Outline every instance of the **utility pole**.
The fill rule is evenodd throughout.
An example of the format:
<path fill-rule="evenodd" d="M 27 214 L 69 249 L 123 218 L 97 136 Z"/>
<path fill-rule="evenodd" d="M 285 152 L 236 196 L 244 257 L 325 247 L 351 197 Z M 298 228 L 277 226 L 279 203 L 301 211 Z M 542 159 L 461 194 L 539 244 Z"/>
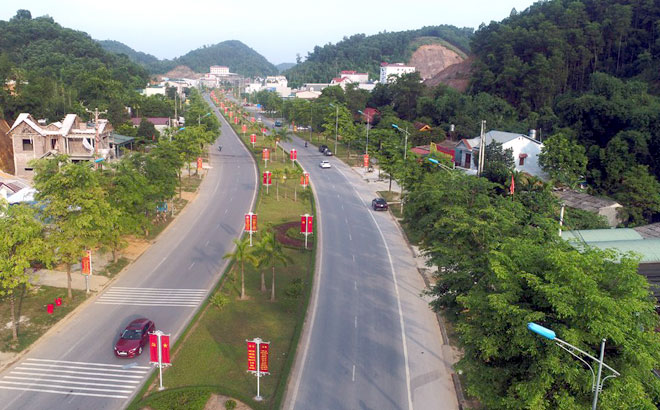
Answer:
<path fill-rule="evenodd" d="M 482 119 L 481 124 L 480 146 L 479 151 L 479 158 L 477 174 L 480 177 L 483 173 L 485 162 L 485 136 L 484 132 L 486 121 Z"/>
<path fill-rule="evenodd" d="M 95 108 L 94 112 L 87 109 L 86 108 L 86 112 L 90 113 L 94 113 L 95 122 L 94 120 L 95 132 L 95 142 L 94 147 L 95 155 L 95 159 L 98 158 L 98 147 L 100 143 L 99 128 L 98 122 L 99 120 L 99 115 L 102 114 L 107 114 L 107 110 L 99 112 L 98 108 Z M 99 163 L 95 162 L 95 169 L 98 169 L 98 164 Z"/>

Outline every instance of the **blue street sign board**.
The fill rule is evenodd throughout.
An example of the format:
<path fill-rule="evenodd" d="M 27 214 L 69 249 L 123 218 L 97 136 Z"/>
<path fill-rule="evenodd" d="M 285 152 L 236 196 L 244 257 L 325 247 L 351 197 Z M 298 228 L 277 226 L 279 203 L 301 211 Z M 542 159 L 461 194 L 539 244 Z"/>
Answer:
<path fill-rule="evenodd" d="M 157 205 L 157 211 L 160 212 L 166 212 L 167 210 L 167 203 L 165 202 L 161 202 L 161 203 Z"/>

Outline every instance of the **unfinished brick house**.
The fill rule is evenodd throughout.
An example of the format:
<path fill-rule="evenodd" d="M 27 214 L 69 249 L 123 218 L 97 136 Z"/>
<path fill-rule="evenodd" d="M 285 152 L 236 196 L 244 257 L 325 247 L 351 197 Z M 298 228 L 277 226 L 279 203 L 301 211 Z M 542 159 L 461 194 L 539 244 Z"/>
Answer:
<path fill-rule="evenodd" d="M 16 120 L 8 133 L 13 144 L 15 176 L 33 178 L 33 171 L 29 161 L 59 154 L 67 154 L 72 161 L 92 161 L 96 158 L 108 159 L 112 154 L 110 147 L 110 140 L 112 127 L 106 119 L 99 119 L 98 125 L 84 121 L 75 114 L 67 114 L 64 120 L 48 124 L 41 124 L 28 113 L 21 113 Z M 99 144 L 97 153 L 95 145 L 97 130 Z"/>

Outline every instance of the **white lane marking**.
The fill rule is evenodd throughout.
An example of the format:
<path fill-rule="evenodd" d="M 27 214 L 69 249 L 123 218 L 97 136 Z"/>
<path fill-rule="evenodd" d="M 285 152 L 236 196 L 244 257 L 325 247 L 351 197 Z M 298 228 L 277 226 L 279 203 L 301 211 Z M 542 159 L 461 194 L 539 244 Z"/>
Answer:
<path fill-rule="evenodd" d="M 121 384 L 97 383 L 83 382 L 79 382 L 66 380 L 66 381 L 58 379 L 52 380 L 43 378 L 38 381 L 60 383 L 65 382 L 70 385 L 74 384 L 85 385 L 101 386 L 110 387 L 122 387 Z M 28 380 L 33 381 L 36 380 L 32 377 L 25 377 L 5 376 L 4 379 L 21 380 Z M 139 381 L 125 381 L 128 383 L 139 383 Z M 109 381 L 104 379 L 103 379 L 105 381 Z M 134 385 L 130 387 L 135 387 Z"/>
<path fill-rule="evenodd" d="M 352 374 L 352 380 L 354 383 L 355 379 L 355 365 L 353 365 Z"/>
<path fill-rule="evenodd" d="M 405 325 L 402 311 L 400 294 L 395 270 L 391 253 L 383 232 L 376 220 L 373 212 L 369 212 L 369 214 L 379 232 L 387 254 L 393 280 L 398 310 L 404 357 L 406 380 L 408 407 L 409 410 L 413 410 L 410 373 L 408 353 L 407 344 L 407 340 L 405 330 Z M 356 197 L 361 201 L 366 208 L 367 204 L 359 194 L 356 188 L 351 183 L 351 187 L 355 193 Z M 338 170 L 348 182 L 348 179 L 344 173 L 339 169 Z"/>
<path fill-rule="evenodd" d="M 355 279 L 354 284 L 354 290 L 357 290 L 357 282 Z"/>
<path fill-rule="evenodd" d="M 151 306 L 174 307 L 197 307 L 197 304 L 187 304 L 165 303 L 139 303 L 127 301 L 123 302 L 109 302 L 97 301 L 96 304 L 109 305 L 120 305 L 143 306 Z"/>
<path fill-rule="evenodd" d="M 350 240 L 352 241 L 352 235 L 349 233 L 351 232 L 348 233 L 349 239 Z"/>
<path fill-rule="evenodd" d="M 189 267 L 188 270 L 191 270 L 194 265 L 195 265 L 195 261 L 193 261 Z"/>
<path fill-rule="evenodd" d="M 205 244 L 205 248 L 206 247 L 208 246 L 210 241 L 208 239 Z"/>
<path fill-rule="evenodd" d="M 165 290 L 182 291 L 191 291 L 202 292 L 206 292 L 206 290 L 205 289 L 193 288 L 146 288 L 124 287 L 114 286 L 110 289 L 128 289 L 149 290 L 154 290 L 161 291 Z"/>
<path fill-rule="evenodd" d="M 342 210 L 344 210 L 344 206 L 342 202 L 341 206 Z"/>
<path fill-rule="evenodd" d="M 226 209 L 224 213 L 226 215 L 228 211 L 228 209 Z M 220 224 L 217 226 L 220 227 Z"/>
<path fill-rule="evenodd" d="M 355 255 L 352 255 L 352 259 L 355 264 L 356 260 Z"/>
<path fill-rule="evenodd" d="M 94 366 L 115 367 L 119 367 L 123 368 L 125 365 L 106 364 L 102 363 L 84 362 L 74 361 L 69 361 L 50 359 L 29 358 L 26 360 L 30 361 L 47 362 L 56 363 L 79 364 L 90 365 Z M 150 369 L 152 368 L 149 366 L 133 366 L 133 368 Z"/>
<path fill-rule="evenodd" d="M 106 376 L 106 373 L 87 372 L 81 371 L 64 370 L 52 369 L 39 369 L 20 367 L 21 366 L 14 368 L 18 370 L 37 371 L 44 371 L 49 372 L 50 375 L 55 375 L 56 373 L 73 374 L 87 375 L 98 376 Z M 113 375 L 115 376 L 119 376 L 127 378 L 142 379 L 144 375 Z M 100 370 L 105 370 L 103 369 L 97 369 Z"/>
<path fill-rule="evenodd" d="M 355 316 L 354 321 L 354 327 L 357 328 L 357 316 Z"/>
<path fill-rule="evenodd" d="M 78 390 L 95 391 L 105 392 L 126 393 L 131 393 L 133 390 L 123 390 L 111 389 L 84 387 L 74 387 Z M 50 384 L 33 382 L 28 384 L 30 386 L 43 387 L 58 388 L 62 388 L 67 389 L 68 387 L 66 385 Z M 24 385 L 24 382 L 15 382 L 0 380 L 0 383 L 14 385 Z"/>
<path fill-rule="evenodd" d="M 74 369 L 97 370 L 101 370 L 105 372 L 127 373 L 132 374 L 145 374 L 147 371 L 135 370 L 131 370 L 109 369 L 90 369 L 89 367 L 81 366 L 68 366 L 56 364 L 34 363 L 30 363 L 26 362 L 21 364 L 21 366 L 33 366 L 28 370 L 32 370 L 35 367 L 46 368 L 52 368 L 54 367 L 68 369 Z M 41 369 L 34 369 L 35 370 L 43 370 Z M 116 375 L 120 376 L 121 374 Z M 44 370 L 50 370 L 46 369 Z"/>
<path fill-rule="evenodd" d="M 82 377 L 63 375 L 54 375 L 50 374 L 47 376 L 53 377 L 57 377 L 61 379 L 87 380 L 104 381 L 109 382 L 128 383 L 137 384 L 141 382 L 140 380 L 113 379 L 109 378 L 100 378 L 92 377 L 86 376 L 88 377 Z M 13 371 L 9 374 L 15 374 L 28 376 L 41 376 L 41 373 L 23 372 L 17 371 Z M 34 377 L 30 378 L 34 381 Z"/>
<path fill-rule="evenodd" d="M 221 227 L 221 223 L 218 223 L 216 228 L 220 228 Z M 227 211 L 225 209 L 225 215 Z"/>
<path fill-rule="evenodd" d="M 116 398 L 120 398 L 124 399 L 130 396 L 120 395 L 98 394 L 67 391 L 62 391 L 42 389 L 36 389 L 23 387 L 19 387 L 5 386 L 0 385 L 0 389 L 14 390 L 27 391 L 39 392 L 69 395 L 95 397 Z"/>

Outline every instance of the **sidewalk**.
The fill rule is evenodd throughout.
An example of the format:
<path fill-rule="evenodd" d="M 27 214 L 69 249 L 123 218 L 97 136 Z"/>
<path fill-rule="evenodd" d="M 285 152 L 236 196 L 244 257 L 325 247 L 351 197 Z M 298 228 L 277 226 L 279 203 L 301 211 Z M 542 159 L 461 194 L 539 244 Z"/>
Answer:
<path fill-rule="evenodd" d="M 31 276 L 30 281 L 32 285 L 42 285 L 63 288 L 68 288 L 66 271 L 51 269 L 38 269 Z M 92 259 L 93 274 L 90 277 L 89 281 L 90 291 L 99 292 L 111 278 L 105 276 L 93 273 L 103 269 L 111 262 L 111 253 L 104 254 L 99 252 L 93 252 Z M 72 281 L 71 285 L 72 289 L 82 290 L 86 290 L 85 278 L 81 271 L 81 264 L 76 264 L 72 266 L 71 275 Z"/>
<path fill-rule="evenodd" d="M 367 168 L 363 167 L 351 167 L 351 169 L 361 177 L 365 182 L 369 183 L 369 188 L 373 190 L 374 195 L 379 191 L 388 191 L 390 188 L 390 183 L 388 175 L 380 170 L 377 166 L 373 166 L 373 172 L 367 172 Z M 400 193 L 401 189 L 397 181 L 392 179 L 391 189 L 393 192 Z"/>

